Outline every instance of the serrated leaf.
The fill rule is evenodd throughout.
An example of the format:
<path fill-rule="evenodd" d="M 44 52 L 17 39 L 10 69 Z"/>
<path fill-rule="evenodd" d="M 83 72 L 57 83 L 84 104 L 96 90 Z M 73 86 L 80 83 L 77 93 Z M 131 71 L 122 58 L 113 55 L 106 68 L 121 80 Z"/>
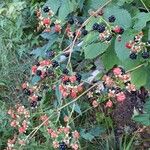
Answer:
<path fill-rule="evenodd" d="M 79 105 L 76 103 L 74 109 L 75 111 L 81 115 L 82 115 L 82 113 Z"/>
<path fill-rule="evenodd" d="M 99 33 L 97 32 L 91 32 L 86 36 L 85 37 L 83 40 L 83 46 L 86 46 L 96 41 L 97 39 L 98 41 L 98 37 Z"/>
<path fill-rule="evenodd" d="M 87 140 L 92 141 L 94 138 L 95 137 L 91 134 L 87 132 L 86 134 L 85 129 L 82 129 L 80 133 L 81 137 Z"/>
<path fill-rule="evenodd" d="M 137 116 L 136 116 L 133 118 L 135 121 L 140 123 L 146 126 L 150 126 L 150 114 L 141 114 Z"/>
<path fill-rule="evenodd" d="M 105 129 L 101 127 L 102 128 L 98 127 L 94 127 L 96 128 L 93 128 L 88 132 L 95 137 L 98 136 L 105 131 Z"/>
<path fill-rule="evenodd" d="M 114 51 L 114 47 L 110 46 L 102 57 L 102 60 L 104 65 L 107 70 L 111 69 L 113 66 L 117 64 L 118 65 L 122 63 L 120 61 L 116 54 L 115 49 Z"/>
<path fill-rule="evenodd" d="M 69 106 L 73 109 L 74 106 L 74 111 L 80 114 L 81 116 L 82 114 L 80 107 L 77 103 L 75 103 Z"/>
<path fill-rule="evenodd" d="M 149 101 L 148 99 L 144 105 L 144 110 L 148 113 L 150 113 L 150 98 Z"/>
<path fill-rule="evenodd" d="M 128 29 L 132 24 L 131 16 L 129 12 L 128 11 L 124 9 L 120 9 L 119 7 L 114 6 L 110 7 L 109 7 L 104 10 L 104 16 L 107 21 L 109 16 L 110 17 L 112 15 L 113 15 L 117 18 L 116 19 L 114 23 L 114 25 L 118 25 L 124 28 L 124 29 Z"/>
<path fill-rule="evenodd" d="M 97 9 L 101 6 L 105 4 L 107 1 L 108 0 L 88 0 L 87 5 L 88 5 L 90 9 Z"/>
<path fill-rule="evenodd" d="M 147 22 L 150 21 L 150 13 L 146 13 L 143 12 L 139 13 L 132 19 L 135 19 L 135 22 L 133 28 L 136 30 L 140 31 L 141 30 L 145 27 Z"/>
<path fill-rule="evenodd" d="M 132 83 L 136 85 L 138 87 L 145 85 L 147 81 L 148 73 L 146 68 L 140 68 L 136 70 L 131 73 L 131 79 Z"/>
<path fill-rule="evenodd" d="M 42 79 L 38 76 L 33 76 L 31 82 L 33 85 L 37 84 L 37 82 L 38 82 Z"/>
<path fill-rule="evenodd" d="M 59 9 L 58 18 L 63 22 L 69 13 L 74 12 L 72 11 L 76 8 L 74 7 L 72 2 L 69 1 L 71 0 L 66 0 L 64 1 L 63 1 L 60 8 Z"/>
<path fill-rule="evenodd" d="M 134 36 L 135 34 L 136 36 L 136 33 L 130 30 L 128 30 L 122 35 L 121 40 L 122 41 L 118 41 L 118 40 L 116 37 L 115 44 L 115 50 L 118 57 L 122 62 L 126 60 L 127 59 L 129 59 L 130 50 L 125 47 L 125 45 L 128 41 L 133 40 Z"/>
<path fill-rule="evenodd" d="M 99 55 L 106 51 L 107 47 L 108 49 L 109 44 L 102 43 L 98 42 L 100 43 L 95 43 L 87 46 L 84 48 L 85 58 L 87 59 L 91 59 L 95 58 Z"/>
<path fill-rule="evenodd" d="M 48 49 L 50 49 L 51 46 L 57 41 L 58 41 L 58 36 L 54 34 L 53 35 L 45 34 L 40 35 L 46 39 L 49 39 L 48 43 L 43 46 L 44 47 L 39 47 L 35 49 L 30 53 L 36 56 L 35 57 L 35 58 L 40 57 L 45 57 L 45 54 Z"/>

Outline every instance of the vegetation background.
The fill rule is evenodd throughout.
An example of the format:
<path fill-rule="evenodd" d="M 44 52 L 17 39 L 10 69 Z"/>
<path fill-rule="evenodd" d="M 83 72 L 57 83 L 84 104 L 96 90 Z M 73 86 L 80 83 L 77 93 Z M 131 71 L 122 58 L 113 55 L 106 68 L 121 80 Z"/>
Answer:
<path fill-rule="evenodd" d="M 53 4 L 54 9 L 57 5 L 56 0 L 6 0 L 4 1 L 0 1 L 0 138 L 0 149 L 4 149 L 7 143 L 7 139 L 11 137 L 14 131 L 9 125 L 9 118 L 7 115 L 7 111 L 10 106 L 14 106 L 17 102 L 27 105 L 26 99 L 20 89 L 23 82 L 30 78 L 30 73 L 31 67 L 36 60 L 31 52 L 37 48 L 43 46 L 45 42 L 41 36 L 41 33 L 35 31 L 38 23 L 35 13 L 35 9 L 38 7 L 42 7 L 48 4 Z M 134 35 L 130 29 L 133 28 L 137 31 L 143 31 L 145 40 L 150 40 L 150 0 L 112 0 L 113 11 L 119 19 L 120 24 L 125 23 L 124 26 L 126 28 L 126 32 L 123 36 L 123 40 L 127 41 L 131 37 Z M 127 59 L 129 53 L 123 52 L 124 48 L 119 43 L 118 45 L 114 42 L 111 46 L 115 48 L 110 48 L 103 52 L 96 54 L 94 52 L 89 53 L 88 49 L 84 50 L 85 56 L 83 57 L 93 61 L 96 57 L 102 54 L 101 59 L 102 60 L 106 70 L 110 69 L 114 64 L 122 65 L 127 70 L 132 69 L 141 64 L 145 64 L 141 68 L 132 72 L 133 82 L 138 87 L 145 85 L 149 90 L 150 86 L 150 68 L 149 64 L 150 62 L 150 58 L 146 61 L 140 58 L 134 61 Z M 87 11 L 91 9 L 95 10 L 102 4 L 106 2 L 106 0 L 60 0 L 62 4 L 59 9 L 61 9 L 62 13 L 59 17 L 66 18 L 68 14 L 75 15 L 81 18 L 85 19 L 89 15 Z M 85 142 L 87 147 L 92 147 L 88 150 L 98 149 L 100 145 L 104 148 L 110 149 L 113 143 L 114 137 L 112 133 L 110 133 L 106 141 L 105 138 L 95 137 L 95 141 L 91 143 L 93 135 L 89 133 L 83 135 L 84 139 L 80 144 L 84 146 Z M 127 143 L 126 140 L 123 144 L 122 149 L 127 150 L 131 148 L 129 148 L 132 144 L 132 137 Z M 33 140 L 33 143 L 26 149 L 35 149 L 39 146 L 38 142 Z M 127 22 L 122 21 L 122 15 L 127 15 Z M 106 121 L 111 121 L 107 117 L 102 120 L 108 124 L 112 124 Z M 86 119 L 95 112 L 90 111 L 86 116 Z M 141 120 L 144 118 L 141 118 L 140 122 L 149 122 L 149 120 Z M 62 9 L 64 8 L 68 8 L 68 4 L 70 8 L 76 7 L 73 9 Z M 97 119 L 101 118 L 100 114 L 98 114 Z M 130 20 L 132 25 L 129 25 Z M 86 126 L 89 126 L 89 121 Z M 87 65 L 85 71 L 88 68 Z M 128 13 L 130 14 L 128 18 Z M 118 7 L 118 9 L 114 8 Z"/>

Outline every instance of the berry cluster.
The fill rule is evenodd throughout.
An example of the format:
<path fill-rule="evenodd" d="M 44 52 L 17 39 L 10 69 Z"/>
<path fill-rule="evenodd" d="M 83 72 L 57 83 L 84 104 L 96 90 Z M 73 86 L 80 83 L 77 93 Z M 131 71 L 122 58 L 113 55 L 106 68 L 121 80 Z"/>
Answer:
<path fill-rule="evenodd" d="M 68 148 L 72 148 L 74 150 L 78 150 L 79 146 L 78 145 L 78 140 L 80 136 L 79 132 L 75 130 L 76 131 L 71 132 L 71 128 L 69 126 L 65 127 L 67 126 L 64 127 L 60 126 L 59 128 L 55 130 L 51 128 L 48 128 L 47 130 L 53 140 L 53 146 L 55 149 L 59 148 L 61 150 L 66 150 Z"/>
<path fill-rule="evenodd" d="M 44 29 L 45 32 L 49 32 L 51 31 L 51 27 L 54 23 L 54 31 L 57 33 L 61 33 L 61 29 L 62 29 L 60 20 L 56 20 L 52 23 L 53 18 L 52 20 L 52 18 L 54 14 L 54 12 L 50 9 L 51 8 L 47 6 L 43 8 L 43 11 L 45 13 L 44 15 L 42 14 L 42 10 L 40 9 L 37 10 L 36 13 L 37 18 L 38 16 L 39 24 L 37 28 L 37 30 L 38 32 L 41 28 Z M 46 17 L 43 16 L 45 16 L 46 14 Z"/>
<path fill-rule="evenodd" d="M 54 60 L 54 61 L 47 60 L 44 60 L 40 61 L 40 62 L 33 66 L 32 67 L 32 75 L 36 75 L 40 77 L 41 77 L 41 79 L 45 78 L 46 77 L 53 76 L 54 74 L 53 69 L 59 66 L 59 63 L 58 62 Z M 50 57 L 52 57 L 52 56 L 54 52 L 52 51 L 48 52 L 47 52 Z"/>
<path fill-rule="evenodd" d="M 30 116 L 30 114 L 28 110 L 26 110 L 24 106 L 18 104 L 17 106 L 16 104 L 15 110 L 11 109 L 8 110 L 8 114 L 11 116 L 12 120 L 10 124 L 12 127 L 18 128 L 18 132 L 21 133 L 25 133 L 28 127 L 29 122 L 28 120 Z"/>
<path fill-rule="evenodd" d="M 82 84 L 80 84 L 81 80 L 81 78 L 82 78 L 80 74 L 76 73 L 76 75 L 70 75 L 70 76 L 65 74 L 65 75 L 62 76 L 61 80 L 61 84 L 59 85 L 59 89 L 64 99 L 65 98 L 70 97 L 74 99 L 75 98 L 76 98 L 79 92 L 80 94 L 83 90 Z"/>
<path fill-rule="evenodd" d="M 106 103 L 106 107 L 111 107 L 113 103 L 114 101 L 114 103 L 119 102 L 124 102 L 124 101 L 126 98 L 126 91 L 131 92 L 129 93 L 133 93 L 137 90 L 136 89 L 135 85 L 131 83 L 131 79 L 130 74 L 126 74 L 123 68 L 119 67 L 116 67 L 112 68 L 105 76 L 104 74 L 103 81 L 104 86 L 107 90 L 108 92 L 107 99 L 108 97 L 108 102 Z"/>
<path fill-rule="evenodd" d="M 111 25 L 111 23 L 115 22 L 116 19 L 114 15 L 110 16 L 108 19 L 109 23 L 105 24 L 106 21 L 103 21 L 105 22 L 98 24 L 100 23 L 94 23 L 93 25 L 93 29 L 94 31 L 98 31 L 99 33 L 99 39 L 104 42 L 109 43 L 114 35 L 119 34 L 117 35 L 122 35 L 124 31 L 124 29 L 122 27 L 116 26 Z"/>
<path fill-rule="evenodd" d="M 99 105 L 99 101 L 98 97 L 99 97 L 97 93 L 100 93 L 100 97 L 103 97 L 104 101 L 108 100 L 107 101 L 105 106 L 110 108 L 111 107 L 113 106 L 113 102 L 115 104 L 118 102 L 124 102 L 124 101 L 126 98 L 126 91 L 131 92 L 129 93 L 134 93 L 136 90 L 135 85 L 134 85 L 130 82 L 131 78 L 129 74 L 126 74 L 122 67 L 113 67 L 110 71 L 105 74 L 102 79 L 103 83 L 101 84 L 101 82 L 95 91 L 93 92 L 88 93 L 88 97 L 90 98 L 90 97 L 94 98 L 93 103 L 93 107 L 97 107 Z M 99 100 L 102 101 L 102 100 L 103 99 Z M 103 84 L 103 87 L 102 85 Z"/>
<path fill-rule="evenodd" d="M 137 54 L 141 52 L 141 55 L 143 59 L 145 59 L 149 58 L 150 54 L 148 49 L 147 48 L 149 45 L 150 47 L 150 41 L 144 42 L 142 42 L 143 34 L 143 32 L 140 32 L 139 34 L 134 37 L 134 39 L 126 43 L 126 48 L 130 49 L 130 56 L 128 56 L 132 59 L 136 59 L 137 58 Z"/>
<path fill-rule="evenodd" d="M 30 123 L 29 121 L 30 115 L 29 111 L 26 109 L 25 108 L 25 107 L 19 104 L 18 103 L 15 107 L 15 109 L 10 108 L 8 111 L 8 113 L 11 117 L 11 120 L 10 125 L 18 130 L 19 135 L 21 135 L 27 131 L 29 123 Z M 24 145 L 25 143 L 23 139 L 21 139 L 15 135 L 14 134 L 14 138 L 12 139 L 8 139 L 7 145 L 7 149 L 9 150 L 13 150 L 13 149 L 15 145 L 17 141 L 18 143 L 19 144 Z"/>
<path fill-rule="evenodd" d="M 44 121 L 44 126 L 46 127 L 47 131 L 51 138 L 53 142 L 53 146 L 55 149 L 59 148 L 61 150 L 66 150 L 66 149 L 71 147 L 72 149 L 77 150 L 78 150 L 79 146 L 78 145 L 78 140 L 80 136 L 79 132 L 75 130 L 75 131 L 72 132 L 70 127 L 68 126 L 59 126 L 58 128 L 54 128 L 53 123 L 48 120 L 48 116 L 46 114 L 42 116 L 41 115 L 40 119 L 43 123 Z"/>
<path fill-rule="evenodd" d="M 88 33 L 88 32 L 85 28 L 85 26 L 83 27 L 81 31 L 77 28 L 80 28 L 83 22 L 82 20 L 75 19 L 72 17 L 70 17 L 67 23 L 67 26 L 65 30 L 66 33 L 69 38 L 74 38 L 76 35 L 78 39 L 79 38 L 82 36 L 86 36 Z M 74 27 L 73 25 L 74 23 Z"/>
<path fill-rule="evenodd" d="M 31 73 L 32 71 L 32 76 L 39 76 L 41 79 L 42 80 L 47 77 L 54 78 L 55 74 L 54 72 L 54 68 L 58 67 L 59 65 L 60 64 L 56 61 L 44 60 L 41 61 L 36 64 L 37 65 L 32 66 Z M 30 84 L 26 82 L 22 84 L 22 89 L 24 93 L 24 94 L 28 96 L 28 99 L 30 103 L 30 106 L 33 108 L 37 107 L 38 103 L 40 102 L 42 98 L 40 92 L 39 93 L 40 87 L 39 89 L 38 85 L 28 85 Z"/>

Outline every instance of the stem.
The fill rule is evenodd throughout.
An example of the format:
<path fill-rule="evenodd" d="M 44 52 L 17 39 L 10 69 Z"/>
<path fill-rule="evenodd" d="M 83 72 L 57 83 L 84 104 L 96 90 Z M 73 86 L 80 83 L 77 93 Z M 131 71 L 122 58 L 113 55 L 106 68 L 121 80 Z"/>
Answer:
<path fill-rule="evenodd" d="M 70 114 L 69 117 L 67 125 L 69 124 L 69 120 L 70 121 L 75 108 L 75 103 L 74 103 Z"/>
<path fill-rule="evenodd" d="M 125 72 L 128 73 L 129 73 L 136 70 L 145 65 L 145 63 L 141 64 Z"/>
<path fill-rule="evenodd" d="M 147 11 L 148 12 L 150 12 L 148 8 L 143 1 L 144 0 L 140 0 L 143 5 Z"/>
<path fill-rule="evenodd" d="M 54 113 L 50 115 L 47 119 L 38 126 L 34 128 L 30 134 L 28 135 L 24 141 L 26 141 L 30 138 L 31 139 L 37 132 L 44 124 L 46 122 L 55 114 L 60 111 L 67 106 L 75 102 L 81 97 L 85 94 L 87 93 L 92 89 L 98 85 L 98 83 L 95 83 L 94 85 L 89 88 L 89 89 L 85 91 L 75 99 L 72 101 L 71 101 L 63 106 L 59 108 L 55 111 L 54 112 Z M 18 148 L 20 149 L 22 146 L 22 145 Z"/>
<path fill-rule="evenodd" d="M 92 17 L 94 16 L 102 9 L 112 1 L 113 0 L 110 0 L 108 1 L 95 12 L 88 18 L 87 17 L 87 21 L 86 19 L 85 21 L 78 30 L 79 33 L 83 27 L 88 24 Z M 67 68 L 71 60 L 71 56 L 73 51 L 74 46 L 78 36 L 78 34 L 77 34 L 74 39 L 72 44 L 70 48 L 70 52 L 68 60 L 67 66 Z"/>

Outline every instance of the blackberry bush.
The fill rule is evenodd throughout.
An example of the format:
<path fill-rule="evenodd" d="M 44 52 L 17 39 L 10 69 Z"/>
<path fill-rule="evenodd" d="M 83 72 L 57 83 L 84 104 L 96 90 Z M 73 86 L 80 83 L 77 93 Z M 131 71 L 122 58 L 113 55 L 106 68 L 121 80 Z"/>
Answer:
<path fill-rule="evenodd" d="M 108 0 L 110 1 L 95 0 L 93 1 L 49 0 L 44 4 L 38 5 L 35 9 L 37 27 L 34 32 L 40 35 L 38 46 L 34 47 L 31 53 L 34 61 L 30 73 L 23 82 L 21 86 L 23 96 L 26 100 L 25 107 L 20 99 L 15 108 L 11 107 L 8 112 L 10 116 L 10 126 L 14 128 L 14 132 L 7 141 L 6 149 L 57 149 L 64 150 L 71 149 L 75 150 L 82 149 L 108 149 L 134 149 L 144 145 L 140 137 L 145 129 L 148 130 L 149 122 L 149 82 L 150 77 L 149 56 L 149 28 L 150 15 L 147 1 L 140 1 L 133 5 L 131 1 Z M 149 146 L 148 144 L 140 149 L 146 148 Z M 145 12 L 141 12 L 141 8 L 144 8 Z"/>

